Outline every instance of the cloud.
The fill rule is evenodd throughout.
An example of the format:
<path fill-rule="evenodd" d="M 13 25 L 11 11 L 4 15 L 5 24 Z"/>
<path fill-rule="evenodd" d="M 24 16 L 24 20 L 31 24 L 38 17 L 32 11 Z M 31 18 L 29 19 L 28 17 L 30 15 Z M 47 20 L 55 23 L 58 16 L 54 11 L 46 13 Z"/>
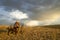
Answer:
<path fill-rule="evenodd" d="M 28 18 L 27 14 L 22 12 L 18 10 L 14 11 L 13 11 L 9 13 L 11 18 L 19 19 L 23 19 Z"/>
<path fill-rule="evenodd" d="M 59 19 L 60 19 L 59 17 L 60 17 L 60 0 L 0 0 L 0 16 L 1 18 L 0 19 L 6 20 L 7 19 L 7 20 L 13 21 L 13 20 L 16 20 L 16 19 L 24 19 L 25 20 L 26 17 L 28 21 L 29 18 L 30 20 L 36 20 L 39 21 L 42 26 L 44 24 L 45 25 L 45 24 L 55 24 L 56 23 L 57 24 L 57 23 L 60 23 Z M 12 11 L 13 9 L 14 11 Z M 56 18 L 56 17 L 58 17 Z M 42 21 L 44 21 L 42 22 Z M 56 14 L 56 15 L 55 14 Z M 54 15 L 55 15 L 55 16 Z M 56 15 L 57 15 L 57 16 Z M 56 17 L 55 17 L 56 16 Z M 41 21 L 41 22 L 40 21 Z"/>
<path fill-rule="evenodd" d="M 54 13 L 50 13 L 51 9 L 53 11 L 58 9 L 55 8 L 60 8 L 60 1 L 58 0 L 0 0 L 1 4 L 0 5 L 4 6 L 5 7 L 5 11 L 12 11 L 12 9 L 21 11 L 27 14 L 31 20 L 32 19 L 39 20 L 43 18 L 44 20 L 44 17 L 41 17 L 46 14 L 47 10 L 48 11 L 50 12 L 47 14 L 51 15 L 50 14 L 52 15 Z"/>
<path fill-rule="evenodd" d="M 13 23 L 12 19 L 11 19 L 8 11 L 5 11 L 3 6 L 0 6 L 0 24 L 8 24 Z"/>
<path fill-rule="evenodd" d="M 6 24 L 13 23 L 17 20 L 25 19 L 29 19 L 28 18 L 27 14 L 22 12 L 18 10 L 12 11 L 9 12 L 4 10 L 5 8 L 2 6 L 0 6 L 0 24 Z M 15 20 L 14 21 L 14 19 L 15 19 Z"/>

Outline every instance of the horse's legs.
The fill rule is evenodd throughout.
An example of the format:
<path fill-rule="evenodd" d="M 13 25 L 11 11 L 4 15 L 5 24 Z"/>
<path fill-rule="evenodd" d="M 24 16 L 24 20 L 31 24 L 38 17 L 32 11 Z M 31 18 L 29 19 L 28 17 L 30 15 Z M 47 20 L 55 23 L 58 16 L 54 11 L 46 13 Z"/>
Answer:
<path fill-rule="evenodd" d="M 10 31 L 11 30 L 8 30 L 8 36 Z"/>
<path fill-rule="evenodd" d="M 11 32 L 12 34 L 12 30 L 8 30 L 8 36 Z"/>
<path fill-rule="evenodd" d="M 15 35 L 17 35 L 18 31 L 16 28 L 14 32 L 15 32 Z"/>

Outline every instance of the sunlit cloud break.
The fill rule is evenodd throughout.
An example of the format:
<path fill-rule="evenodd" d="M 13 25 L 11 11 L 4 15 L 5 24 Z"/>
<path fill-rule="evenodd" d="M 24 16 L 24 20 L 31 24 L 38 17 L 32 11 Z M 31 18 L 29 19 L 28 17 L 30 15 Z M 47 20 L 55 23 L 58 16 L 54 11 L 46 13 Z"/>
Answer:
<path fill-rule="evenodd" d="M 39 21 L 33 20 L 31 20 L 25 24 L 28 26 L 38 26 L 39 25 Z"/>
<path fill-rule="evenodd" d="M 35 20 L 31 20 L 26 23 L 27 26 L 39 26 L 50 25 L 55 25 L 60 24 L 60 15 L 56 14 L 54 14 L 50 16 L 50 19 L 43 20 L 41 21 Z"/>
<path fill-rule="evenodd" d="M 12 18 L 21 19 L 29 18 L 26 13 L 24 13 L 18 10 L 10 12 L 10 15 Z"/>

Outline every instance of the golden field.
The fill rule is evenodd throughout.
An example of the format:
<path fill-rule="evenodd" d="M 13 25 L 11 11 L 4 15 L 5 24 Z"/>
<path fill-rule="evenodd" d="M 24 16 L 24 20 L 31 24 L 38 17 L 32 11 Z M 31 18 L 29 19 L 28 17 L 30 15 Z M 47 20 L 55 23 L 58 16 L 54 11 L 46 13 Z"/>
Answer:
<path fill-rule="evenodd" d="M 6 30 L 7 26 L 3 25 L 4 26 L 0 26 L 0 40 L 60 40 L 60 25 L 55 25 L 43 26 L 31 27 L 23 27 L 22 32 L 23 33 L 20 32 L 16 35 L 13 34 L 7 35 L 7 28 Z"/>

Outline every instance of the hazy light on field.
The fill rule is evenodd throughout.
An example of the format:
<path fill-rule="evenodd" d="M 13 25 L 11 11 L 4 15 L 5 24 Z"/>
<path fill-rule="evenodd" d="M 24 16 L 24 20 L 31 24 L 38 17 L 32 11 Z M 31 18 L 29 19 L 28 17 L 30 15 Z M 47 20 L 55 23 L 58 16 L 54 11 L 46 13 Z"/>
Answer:
<path fill-rule="evenodd" d="M 38 26 L 39 25 L 39 21 L 32 20 L 32 21 L 27 22 L 26 25 L 29 26 Z"/>

